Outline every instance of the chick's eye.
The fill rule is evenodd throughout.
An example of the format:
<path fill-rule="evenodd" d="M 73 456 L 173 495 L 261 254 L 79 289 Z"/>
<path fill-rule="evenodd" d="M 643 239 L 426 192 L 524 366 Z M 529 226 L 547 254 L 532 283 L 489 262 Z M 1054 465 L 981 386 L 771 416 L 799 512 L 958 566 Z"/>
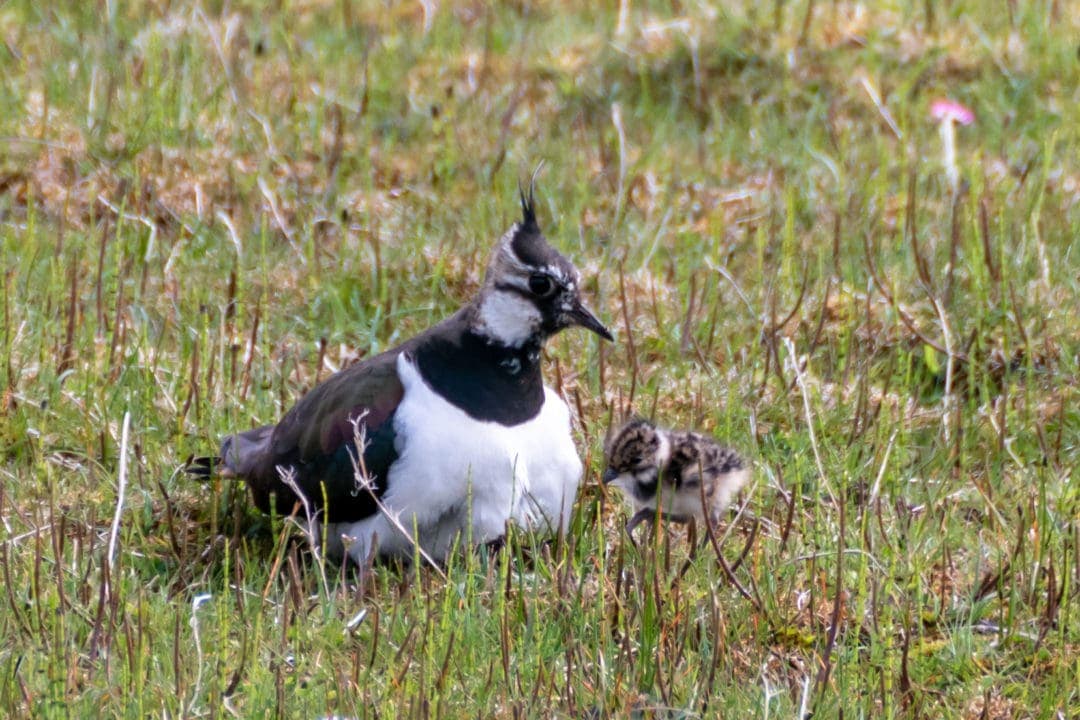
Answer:
<path fill-rule="evenodd" d="M 533 273 L 529 279 L 529 287 L 531 292 L 535 295 L 541 297 L 547 297 L 553 294 L 556 288 L 555 284 L 549 276 L 541 273 Z"/>

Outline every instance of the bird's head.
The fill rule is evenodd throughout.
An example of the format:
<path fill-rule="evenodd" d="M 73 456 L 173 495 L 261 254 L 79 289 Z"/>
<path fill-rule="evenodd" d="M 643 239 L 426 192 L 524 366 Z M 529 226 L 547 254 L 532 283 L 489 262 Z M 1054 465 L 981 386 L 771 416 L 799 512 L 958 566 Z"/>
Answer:
<path fill-rule="evenodd" d="M 655 494 L 661 468 L 667 463 L 670 453 L 670 445 L 665 432 L 646 420 L 638 418 L 629 421 L 611 435 L 605 447 L 606 467 L 602 479 L 605 484 L 612 483 L 642 500 L 646 499 L 643 494 Z"/>
<path fill-rule="evenodd" d="M 520 347 L 529 341 L 542 341 L 570 326 L 584 327 L 607 340 L 613 340 L 611 333 L 584 304 L 581 297 L 580 273 L 576 267 L 549 244 L 540 229 L 536 219 L 532 187 L 527 194 L 521 190 L 522 219 L 514 224 L 500 239 L 490 258 L 474 321 L 477 331 L 489 339 L 509 347 Z"/>

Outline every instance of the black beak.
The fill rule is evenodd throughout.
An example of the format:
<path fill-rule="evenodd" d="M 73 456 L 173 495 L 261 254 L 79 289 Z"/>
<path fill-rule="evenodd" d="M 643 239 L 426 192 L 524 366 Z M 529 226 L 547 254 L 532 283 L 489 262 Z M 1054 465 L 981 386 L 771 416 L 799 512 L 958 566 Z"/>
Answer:
<path fill-rule="evenodd" d="M 609 467 L 604 472 L 602 476 L 602 483 L 607 484 L 618 478 L 619 474 L 617 471 Z"/>
<path fill-rule="evenodd" d="M 566 314 L 571 324 L 578 325 L 595 333 L 604 339 L 612 342 L 614 338 L 610 332 L 589 309 L 582 304 L 580 300 L 575 300 L 573 305 Z"/>

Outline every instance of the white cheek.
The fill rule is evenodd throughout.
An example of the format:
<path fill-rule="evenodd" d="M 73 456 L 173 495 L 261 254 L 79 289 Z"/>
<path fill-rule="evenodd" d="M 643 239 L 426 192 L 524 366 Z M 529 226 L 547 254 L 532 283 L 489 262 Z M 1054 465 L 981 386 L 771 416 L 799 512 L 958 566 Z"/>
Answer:
<path fill-rule="evenodd" d="M 481 303 L 479 310 L 479 317 L 482 328 L 489 337 L 509 346 L 518 347 L 534 335 L 542 320 L 541 315 L 533 303 L 515 293 L 495 291 L 488 294 Z"/>

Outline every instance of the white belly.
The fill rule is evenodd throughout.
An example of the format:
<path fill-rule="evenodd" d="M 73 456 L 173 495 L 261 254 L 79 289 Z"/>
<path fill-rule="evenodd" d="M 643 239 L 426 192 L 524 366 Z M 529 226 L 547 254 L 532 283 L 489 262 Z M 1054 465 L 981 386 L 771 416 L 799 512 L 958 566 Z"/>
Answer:
<path fill-rule="evenodd" d="M 583 467 L 572 440 L 569 411 L 563 399 L 545 386 L 545 402 L 538 417 L 511 427 L 476 420 L 438 395 L 423 381 L 412 361 L 403 353 L 397 358 L 397 368 L 405 393 L 393 419 L 399 457 L 390 468 L 382 501 L 396 523 L 382 513 L 355 523 L 342 523 L 328 527 L 330 545 L 341 537 L 350 556 L 362 562 L 375 542 L 380 555 L 411 556 L 414 551 L 411 536 L 415 534 L 424 550 L 437 559 L 443 559 L 456 542 L 478 544 L 501 538 L 508 520 L 549 532 L 566 531 Z"/>

